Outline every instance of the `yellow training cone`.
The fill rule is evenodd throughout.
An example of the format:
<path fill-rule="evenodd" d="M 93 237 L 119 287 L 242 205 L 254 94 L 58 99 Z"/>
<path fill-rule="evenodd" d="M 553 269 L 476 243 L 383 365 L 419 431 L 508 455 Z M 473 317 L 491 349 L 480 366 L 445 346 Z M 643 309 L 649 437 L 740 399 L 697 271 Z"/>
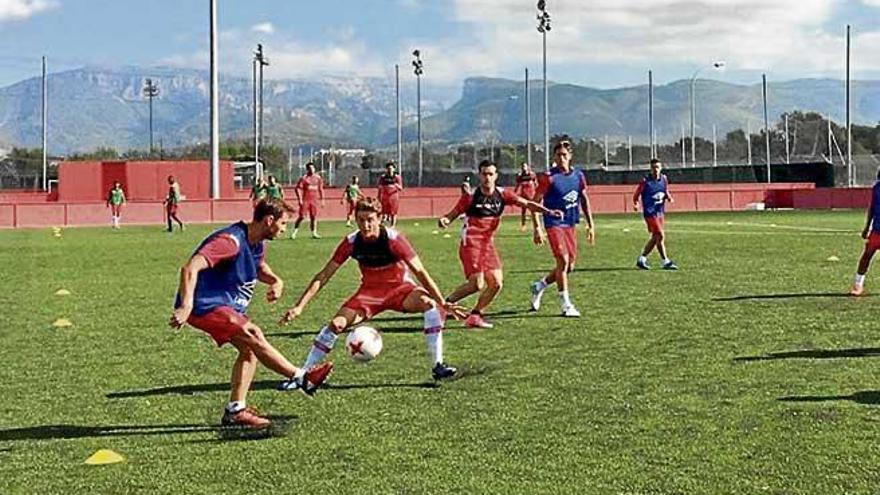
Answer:
<path fill-rule="evenodd" d="M 442 236 L 445 238 L 451 238 L 451 234 L 447 233 Z"/>
<path fill-rule="evenodd" d="M 828 263 L 829 262 L 838 262 L 841 260 L 836 256 L 833 255 L 827 258 Z"/>
<path fill-rule="evenodd" d="M 416 227 L 418 227 L 420 225 L 419 222 L 415 222 L 413 225 Z"/>
<path fill-rule="evenodd" d="M 55 327 L 69 327 L 73 325 L 71 321 L 65 318 L 60 318 L 55 321 L 52 325 Z"/>
<path fill-rule="evenodd" d="M 56 297 L 57 296 L 66 296 L 71 295 L 71 292 L 68 290 L 64 289 L 60 289 L 55 292 Z"/>
<path fill-rule="evenodd" d="M 124 457 L 112 450 L 106 449 L 102 449 L 97 451 L 85 461 L 85 464 L 92 465 L 100 465 L 117 463 L 125 461 Z"/>
<path fill-rule="evenodd" d="M 433 230 L 431 233 L 434 235 L 438 235 L 439 233 L 439 231 L 437 230 Z"/>

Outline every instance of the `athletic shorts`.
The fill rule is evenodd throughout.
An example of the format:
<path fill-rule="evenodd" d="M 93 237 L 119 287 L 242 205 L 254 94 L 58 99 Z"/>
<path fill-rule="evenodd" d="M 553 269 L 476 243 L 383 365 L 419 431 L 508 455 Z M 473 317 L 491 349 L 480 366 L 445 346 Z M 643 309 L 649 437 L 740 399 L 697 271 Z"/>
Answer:
<path fill-rule="evenodd" d="M 575 227 L 551 227 L 546 229 L 549 244 L 555 258 L 561 258 L 567 257 L 571 265 L 574 265 L 577 257 L 577 252 L 576 231 Z"/>
<path fill-rule="evenodd" d="M 188 324 L 209 334 L 220 347 L 229 342 L 231 338 L 240 332 L 244 331 L 246 324 L 250 321 L 247 316 L 236 311 L 232 308 L 227 306 L 219 306 L 204 314 L 199 316 L 191 314 L 187 321 Z"/>
<path fill-rule="evenodd" d="M 473 274 L 483 273 L 494 270 L 498 270 L 502 269 L 502 264 L 494 242 L 490 241 L 477 242 L 469 241 L 468 244 L 463 244 L 459 246 L 459 258 L 466 278 L 470 278 Z"/>
<path fill-rule="evenodd" d="M 166 207 L 166 212 L 170 215 L 175 215 L 178 213 L 179 205 L 177 204 L 167 204 Z"/>
<path fill-rule="evenodd" d="M 880 249 L 880 232 L 871 231 L 866 241 L 866 249 L 871 251 L 875 251 Z"/>
<path fill-rule="evenodd" d="M 404 312 L 403 304 L 406 298 L 414 291 L 418 289 L 415 284 L 404 282 L 399 285 L 391 289 L 387 287 L 370 287 L 361 285 L 358 289 L 342 306 L 342 307 L 363 313 L 367 321 L 383 311 L 391 311 Z"/>
<path fill-rule="evenodd" d="M 399 199 L 396 194 L 391 196 L 383 197 L 381 201 L 382 210 L 382 214 L 397 216 L 399 209 Z"/>
<path fill-rule="evenodd" d="M 308 214 L 310 217 L 315 218 L 318 216 L 318 203 L 315 201 L 311 201 L 307 202 L 304 202 L 300 208 L 299 213 L 299 217 L 302 218 Z"/>
<path fill-rule="evenodd" d="M 664 230 L 665 220 L 664 215 L 654 215 L 656 216 L 644 217 L 644 218 L 648 232 L 652 234 L 662 234 Z"/>
<path fill-rule="evenodd" d="M 351 215 L 353 214 L 355 210 L 356 202 L 351 200 L 346 200 L 347 206 L 347 215 Z"/>
<path fill-rule="evenodd" d="M 122 208 L 122 204 L 118 204 L 118 205 L 111 204 L 110 206 L 112 214 L 118 216 L 121 212 Z"/>

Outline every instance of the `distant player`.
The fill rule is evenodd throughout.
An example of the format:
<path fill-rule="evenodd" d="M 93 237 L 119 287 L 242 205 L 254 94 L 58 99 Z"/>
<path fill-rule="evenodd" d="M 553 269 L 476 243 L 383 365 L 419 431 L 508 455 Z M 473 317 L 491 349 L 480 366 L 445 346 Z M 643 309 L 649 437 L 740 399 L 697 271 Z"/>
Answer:
<path fill-rule="evenodd" d="M 270 201 L 279 201 L 284 199 L 284 193 L 282 185 L 278 183 L 277 178 L 273 175 L 268 176 L 268 182 L 265 187 L 266 195 L 266 199 Z"/>
<path fill-rule="evenodd" d="M 115 229 L 120 229 L 120 224 L 122 208 L 126 201 L 125 195 L 120 182 L 116 181 L 113 186 L 109 191 L 107 199 L 107 205 L 111 210 L 111 227 Z"/>
<path fill-rule="evenodd" d="M 537 176 L 531 169 L 529 164 L 524 162 L 521 167 L 521 171 L 516 175 L 516 184 L 514 192 L 526 200 L 533 201 L 537 187 Z M 527 208 L 521 208 L 520 231 L 524 232 L 526 228 Z"/>
<path fill-rule="evenodd" d="M 648 231 L 651 235 L 636 263 L 637 268 L 647 271 L 650 267 L 647 262 L 647 257 L 656 246 L 662 261 L 662 268 L 666 270 L 677 270 L 675 263 L 667 257 L 664 228 L 665 218 L 665 204 L 668 202 L 672 203 L 673 199 L 668 190 L 668 179 L 662 172 L 662 162 L 654 157 L 651 161 L 651 171 L 649 175 L 642 179 L 633 195 L 633 206 L 637 211 L 641 200 L 643 215 Z"/>
<path fill-rule="evenodd" d="M 382 217 L 385 224 L 395 227 L 399 211 L 399 206 L 400 194 L 403 190 L 403 186 L 401 176 L 396 172 L 394 162 L 388 162 L 385 167 L 387 171 L 379 177 L 378 186 L 378 197 L 382 207 Z"/>
<path fill-rule="evenodd" d="M 345 188 L 342 204 L 347 205 L 346 226 L 351 226 L 351 219 L 354 215 L 356 203 L 362 196 L 359 185 L 359 177 L 355 175 L 351 176 L 351 181 Z"/>
<path fill-rule="evenodd" d="M 253 202 L 255 207 L 261 200 L 266 199 L 267 193 L 267 184 L 265 179 L 261 177 L 257 180 L 255 180 L 250 192 L 249 197 Z"/>
<path fill-rule="evenodd" d="M 272 304 L 282 296 L 283 282 L 266 263 L 264 241 L 276 239 L 283 234 L 292 210 L 283 203 L 262 201 L 255 207 L 252 222 L 239 222 L 214 232 L 204 239 L 190 259 L 180 270 L 180 280 L 174 310 L 169 323 L 172 328 L 179 328 L 186 323 L 209 334 L 219 346 L 229 343 L 238 350 L 238 356 L 232 369 L 230 397 L 223 414 L 221 424 L 257 428 L 267 427 L 271 422 L 246 406 L 246 396 L 253 380 L 258 361 L 268 368 L 291 380 L 299 380 L 301 390 L 310 395 L 322 384 L 332 369 L 332 363 L 314 367 L 307 371 L 294 366 L 266 340 L 260 328 L 245 315 L 258 280 L 268 285 L 267 300 Z"/>
<path fill-rule="evenodd" d="M 323 179 L 315 171 L 315 166 L 312 162 L 306 163 L 306 174 L 301 177 L 295 186 L 294 191 L 297 198 L 299 209 L 299 214 L 294 224 L 294 228 L 291 234 L 291 239 L 296 239 L 299 227 L 307 212 L 309 216 L 310 228 L 312 237 L 316 239 L 320 238 L 317 232 L 317 220 L 319 209 L 319 199 L 322 206 L 324 202 L 324 186 Z"/>
<path fill-rule="evenodd" d="M 875 184 L 873 185 L 871 201 L 867 210 L 865 226 L 861 234 L 862 238 L 866 240 L 862 255 L 859 261 L 850 294 L 854 296 L 859 296 L 863 294 L 865 277 L 875 252 L 880 248 L 880 170 L 878 170 Z"/>
<path fill-rule="evenodd" d="M 164 201 L 166 213 L 167 231 L 172 233 L 173 229 L 172 220 L 176 221 L 181 231 L 184 229 L 184 223 L 178 218 L 179 206 L 181 199 L 181 194 L 180 187 L 173 175 L 168 175 L 167 180 L 169 187 L 168 192 Z"/>
<path fill-rule="evenodd" d="M 494 235 L 500 223 L 505 206 L 512 205 L 560 218 L 564 215 L 560 210 L 551 211 L 541 205 L 527 200 L 515 194 L 510 190 L 495 186 L 498 176 L 496 164 L 485 159 L 478 167 L 480 185 L 473 191 L 463 191 L 458 202 L 449 213 L 439 218 L 438 225 L 445 230 L 460 215 L 465 214 L 464 223 L 460 237 L 459 256 L 466 280 L 447 297 L 448 302 L 455 303 L 472 294 L 480 292 L 477 302 L 465 322 L 466 326 L 472 328 L 490 328 L 494 326 L 483 318 L 483 312 L 501 290 L 503 283 L 502 263 L 494 243 Z"/>
<path fill-rule="evenodd" d="M 405 313 L 423 313 L 424 330 L 433 378 L 437 380 L 453 377 L 458 370 L 444 363 L 442 333 L 446 311 L 457 318 L 465 316 L 460 307 L 445 301 L 443 295 L 404 235 L 392 228 L 381 225 L 380 216 L 381 206 L 375 198 L 363 198 L 356 203 L 356 216 L 358 230 L 342 239 L 331 258 L 313 278 L 294 306 L 287 311 L 281 321 L 287 323 L 298 317 L 308 304 L 329 281 L 346 260 L 351 258 L 357 261 L 361 274 L 360 287 L 342 306 L 335 315 L 318 333 L 305 361 L 307 369 L 317 364 L 332 350 L 340 333 L 387 310 Z"/>
<path fill-rule="evenodd" d="M 543 244 L 548 239 L 556 264 L 549 274 L 533 283 L 531 287 L 531 309 L 535 311 L 539 309 L 544 290 L 550 285 L 557 284 L 562 315 L 566 317 L 579 317 L 580 313 L 572 303 L 569 292 L 568 274 L 572 271 L 577 257 L 576 226 L 579 222 L 581 208 L 586 218 L 586 232 L 587 240 L 590 244 L 594 243 L 595 229 L 586 189 L 587 185 L 586 179 L 582 171 L 571 168 L 572 146 L 569 141 L 563 140 L 554 147 L 554 166 L 548 171 L 540 175 L 535 201 L 542 202 L 546 208 L 565 212 L 561 219 L 547 214 L 543 215 L 543 226 L 540 218 L 533 212 L 534 240 L 535 244 Z"/>

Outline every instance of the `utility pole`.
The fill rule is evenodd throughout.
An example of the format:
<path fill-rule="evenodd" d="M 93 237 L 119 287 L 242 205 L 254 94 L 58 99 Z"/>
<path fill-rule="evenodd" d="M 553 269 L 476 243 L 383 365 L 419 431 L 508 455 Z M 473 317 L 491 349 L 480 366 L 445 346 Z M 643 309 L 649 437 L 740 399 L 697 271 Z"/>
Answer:
<path fill-rule="evenodd" d="M 526 134 L 526 156 L 525 161 L 531 166 L 532 162 L 531 157 L 531 123 L 530 100 L 530 93 L 529 72 L 528 68 L 525 68 L 525 112 Z"/>
<path fill-rule="evenodd" d="M 538 32 L 542 34 L 543 60 L 543 90 L 544 96 L 543 100 L 544 122 L 544 147 L 545 169 L 550 170 L 550 154 L 551 152 L 549 142 L 549 96 L 547 78 L 547 34 L 551 29 L 550 16 L 546 9 L 546 0 L 538 0 L 537 5 L 538 12 L 537 17 L 539 23 L 537 28 Z"/>
<path fill-rule="evenodd" d="M 217 0 L 209 0 L 210 22 L 209 36 L 210 56 L 210 159 L 210 195 L 212 199 L 220 199 L 219 150 L 219 92 L 217 23 Z"/>
<path fill-rule="evenodd" d="M 395 83 L 396 105 L 397 142 L 397 164 L 398 170 L 402 177 L 403 169 L 402 135 L 402 129 L 400 101 L 400 88 L 399 65 L 395 63 Z"/>
<path fill-rule="evenodd" d="M 648 106 L 649 128 L 649 136 L 650 146 L 649 159 L 653 159 L 656 155 L 655 150 L 654 116 L 654 101 L 653 78 L 652 70 L 648 70 Z"/>
<path fill-rule="evenodd" d="M 146 98 L 148 98 L 149 104 L 149 151 L 151 158 L 154 152 L 153 129 L 153 99 L 159 95 L 159 89 L 157 84 L 153 82 L 151 78 L 147 78 L 143 89 L 143 93 Z"/>
<path fill-rule="evenodd" d="M 254 130 L 254 158 L 257 178 L 264 177 L 264 168 L 260 161 L 260 153 L 263 143 L 263 85 L 264 67 L 269 65 L 269 61 L 264 55 L 262 44 L 258 44 L 254 54 Z"/>
<path fill-rule="evenodd" d="M 767 87 L 766 74 L 762 74 L 763 98 L 764 120 L 766 154 L 767 179 L 767 183 L 771 183 L 771 178 L 770 176 L 771 171 L 770 140 L 769 116 L 767 105 Z"/>
<path fill-rule="evenodd" d="M 47 59 L 44 55 L 42 58 L 42 180 L 42 187 L 43 191 L 48 191 L 48 160 L 47 155 L 48 133 L 48 95 L 47 72 Z"/>
<path fill-rule="evenodd" d="M 420 50 L 416 49 L 412 53 L 415 58 L 412 63 L 417 80 L 417 134 L 418 156 L 418 186 L 422 187 L 423 167 L 423 151 L 422 144 L 421 121 L 421 77 L 424 71 L 423 68 L 423 63 L 420 57 Z"/>
<path fill-rule="evenodd" d="M 848 184 L 851 188 L 855 183 L 854 178 L 854 171 L 852 159 L 852 139 L 851 102 L 851 26 L 847 24 L 846 37 L 846 115 L 847 149 L 847 156 Z"/>

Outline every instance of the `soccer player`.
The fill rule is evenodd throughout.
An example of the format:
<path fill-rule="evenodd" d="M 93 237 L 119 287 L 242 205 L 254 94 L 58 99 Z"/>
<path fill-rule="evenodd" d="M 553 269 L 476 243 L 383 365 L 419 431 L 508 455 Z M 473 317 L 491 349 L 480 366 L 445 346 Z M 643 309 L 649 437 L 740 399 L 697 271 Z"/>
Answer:
<path fill-rule="evenodd" d="M 537 176 L 531 169 L 528 163 L 524 162 L 521 167 L 521 172 L 516 175 L 516 183 L 514 193 L 529 201 L 533 201 L 537 186 Z M 526 228 L 526 214 L 527 208 L 521 208 L 520 231 L 524 232 Z"/>
<path fill-rule="evenodd" d="M 547 214 L 543 215 L 543 227 L 537 214 L 533 213 L 534 242 L 539 245 L 549 242 L 556 264 L 549 274 L 533 283 L 531 287 L 531 309 L 536 312 L 540 307 L 543 292 L 549 285 L 557 284 L 558 294 L 562 315 L 566 317 L 580 317 L 580 313 L 573 304 L 570 297 L 568 275 L 573 269 L 577 257 L 576 226 L 580 219 L 580 210 L 583 210 L 586 220 L 586 234 L 588 243 L 593 244 L 595 237 L 595 229 L 586 188 L 587 184 L 583 172 L 572 167 L 572 146 L 569 140 L 562 140 L 553 147 L 554 159 L 554 166 L 548 171 L 540 175 L 535 200 L 542 203 L 547 209 L 562 210 L 564 214 L 561 219 Z"/>
<path fill-rule="evenodd" d="M 278 183 L 276 178 L 273 174 L 268 177 L 268 182 L 265 187 L 266 197 L 269 201 L 274 201 L 283 200 L 284 196 L 284 192 L 282 186 Z"/>
<path fill-rule="evenodd" d="M 292 210 L 284 203 L 262 201 L 255 207 L 252 222 L 239 222 L 212 233 L 201 243 L 187 263 L 180 269 L 180 280 L 174 310 L 168 325 L 178 329 L 186 323 L 209 334 L 219 347 L 228 343 L 237 349 L 238 355 L 232 369 L 230 397 L 221 420 L 221 425 L 235 425 L 252 428 L 269 427 L 270 421 L 246 406 L 246 396 L 252 383 L 258 362 L 289 379 L 298 378 L 301 390 L 310 396 L 322 384 L 332 369 L 332 362 L 306 370 L 295 367 L 267 341 L 260 328 L 245 315 L 258 280 L 268 285 L 267 300 L 271 304 L 281 298 L 284 284 L 264 260 L 265 241 L 276 239 L 283 234 Z"/>
<path fill-rule="evenodd" d="M 324 186 L 323 179 L 315 171 L 315 167 L 314 163 L 310 162 L 306 164 L 306 174 L 299 179 L 294 189 L 297 198 L 299 209 L 299 214 L 294 224 L 294 228 L 291 234 L 291 239 L 295 239 L 298 233 L 299 227 L 305 216 L 307 211 L 309 215 L 310 227 L 312 237 L 316 239 L 320 238 L 317 232 L 318 199 L 320 199 L 322 207 L 324 202 Z"/>
<path fill-rule="evenodd" d="M 438 219 L 439 228 L 445 229 L 460 215 L 465 214 L 464 224 L 460 238 L 459 255 L 466 281 L 458 287 L 445 299 L 453 304 L 472 294 L 480 292 L 477 302 L 465 321 L 466 327 L 488 329 L 494 326 L 483 318 L 483 312 L 501 290 L 503 283 L 502 263 L 494 244 L 494 235 L 500 223 L 505 206 L 514 205 L 531 211 L 545 213 L 556 218 L 562 218 L 563 214 L 560 210 L 551 211 L 543 206 L 520 197 L 508 189 L 495 187 L 498 176 L 496 164 L 485 159 L 478 167 L 480 185 L 472 192 L 463 192 L 458 202 L 449 213 Z"/>
<path fill-rule="evenodd" d="M 267 184 L 265 179 L 261 177 L 260 179 L 255 181 L 250 192 L 249 197 L 253 202 L 255 207 L 261 200 L 264 200 L 267 195 Z"/>
<path fill-rule="evenodd" d="M 642 179 L 633 195 L 633 206 L 637 211 L 641 200 L 643 215 L 648 231 L 651 235 L 636 263 L 637 268 L 644 270 L 650 269 L 647 261 L 647 257 L 655 247 L 661 257 L 663 270 L 677 270 L 678 268 L 673 261 L 668 258 L 665 244 L 664 221 L 665 204 L 668 202 L 672 203 L 673 199 L 668 190 L 668 179 L 662 172 L 662 164 L 659 159 L 653 158 L 650 163 L 651 171 L 649 175 Z"/>
<path fill-rule="evenodd" d="M 177 222 L 181 231 L 184 230 L 184 223 L 178 218 L 179 205 L 181 197 L 180 187 L 173 175 L 168 175 L 167 180 L 169 187 L 165 202 L 167 228 L 167 232 L 173 232 L 173 227 L 172 220 Z"/>
<path fill-rule="evenodd" d="M 329 281 L 347 259 L 352 258 L 358 262 L 361 274 L 360 287 L 342 306 L 331 320 L 320 329 L 307 356 L 304 366 L 308 369 L 320 362 L 333 348 L 339 334 L 351 327 L 368 320 L 384 311 L 391 310 L 403 313 L 422 313 L 433 379 L 438 380 L 453 377 L 458 370 L 444 363 L 442 333 L 446 311 L 459 319 L 466 315 L 459 306 L 445 301 L 443 295 L 404 235 L 390 227 L 382 226 L 380 219 L 381 206 L 377 199 L 368 197 L 357 201 L 355 214 L 358 230 L 342 239 L 331 258 L 313 278 L 295 304 L 282 316 L 281 323 L 287 323 L 298 317 L 308 304 Z"/>
<path fill-rule="evenodd" d="M 111 208 L 111 226 L 115 229 L 120 229 L 120 224 L 122 207 L 126 202 L 125 195 L 120 182 L 116 181 L 113 185 L 108 194 L 107 201 L 107 206 Z"/>
<path fill-rule="evenodd" d="M 859 296 L 863 294 L 864 290 L 864 280 L 872 259 L 875 253 L 880 247 L 880 170 L 878 170 L 875 184 L 873 185 L 871 201 L 867 210 L 866 217 L 866 222 L 861 235 L 866 242 L 861 256 L 857 268 L 850 294 L 854 296 Z"/>
<path fill-rule="evenodd" d="M 403 190 L 402 180 L 400 176 L 395 170 L 395 166 L 394 162 L 388 162 L 385 167 L 386 171 L 379 179 L 377 188 L 378 190 L 378 197 L 382 207 L 382 218 L 386 225 L 395 226 L 399 209 L 399 198 L 400 194 Z"/>
<path fill-rule="evenodd" d="M 347 205 L 346 226 L 351 226 L 351 219 L 354 213 L 356 202 L 362 197 L 359 185 L 359 177 L 354 174 L 351 178 L 351 182 L 346 186 L 343 199 L 341 203 Z"/>

